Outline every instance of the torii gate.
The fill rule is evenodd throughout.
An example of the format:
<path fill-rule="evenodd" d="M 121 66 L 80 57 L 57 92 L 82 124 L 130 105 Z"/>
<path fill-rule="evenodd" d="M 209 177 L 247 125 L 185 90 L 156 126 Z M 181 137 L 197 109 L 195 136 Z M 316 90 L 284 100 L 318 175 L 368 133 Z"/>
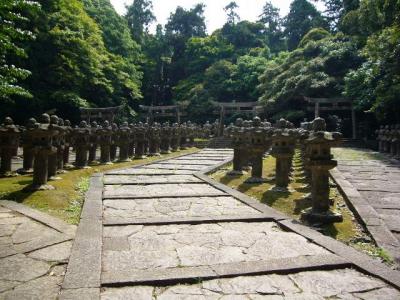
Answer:
<path fill-rule="evenodd" d="M 151 125 L 153 123 L 155 118 L 158 117 L 175 117 L 176 119 L 176 123 L 178 123 L 179 124 L 181 120 L 181 116 L 186 116 L 186 113 L 180 111 L 180 106 L 176 105 L 166 106 L 150 106 L 140 105 L 140 108 L 146 112 L 148 121 Z"/>
<path fill-rule="evenodd" d="M 351 111 L 352 125 L 352 138 L 355 139 L 357 138 L 356 125 L 356 117 L 354 108 L 353 101 L 348 99 L 342 98 L 318 98 L 304 97 L 304 100 L 311 104 L 314 104 L 314 107 L 309 107 L 308 110 L 313 111 L 314 109 L 315 118 L 319 117 L 321 111 Z"/>
<path fill-rule="evenodd" d="M 111 123 L 113 122 L 116 114 L 122 110 L 123 106 L 116 106 L 118 107 L 97 108 L 80 108 L 81 120 L 86 120 L 89 125 L 91 121 L 95 120 L 99 120 L 103 121 L 107 120 Z"/>
<path fill-rule="evenodd" d="M 219 136 L 223 135 L 225 115 L 230 114 L 236 113 L 247 114 L 254 116 L 257 116 L 262 109 L 262 105 L 261 107 L 258 102 L 237 102 L 233 101 L 235 102 L 213 102 L 214 105 L 220 107 L 220 111 L 219 113 L 220 117 L 219 122 Z"/>

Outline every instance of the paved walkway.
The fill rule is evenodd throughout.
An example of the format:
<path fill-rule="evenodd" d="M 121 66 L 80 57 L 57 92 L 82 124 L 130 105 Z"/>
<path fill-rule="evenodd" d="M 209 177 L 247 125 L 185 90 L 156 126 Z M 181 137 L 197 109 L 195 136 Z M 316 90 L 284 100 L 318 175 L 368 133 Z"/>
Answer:
<path fill-rule="evenodd" d="M 63 286 L 61 299 L 278 299 L 399 299 L 400 274 L 361 253 L 317 232 L 305 227 L 255 200 L 213 181 L 203 174 L 232 159 L 232 150 L 205 149 L 200 152 L 146 165 L 95 175 L 91 180 L 91 186 L 86 199 Z"/>
<path fill-rule="evenodd" d="M 59 295 L 66 270 L 76 226 L 68 225 L 59 220 L 15 202 L 0 201 L 0 299 L 56 299 Z"/>
<path fill-rule="evenodd" d="M 374 159 L 374 153 L 369 150 L 360 149 L 350 151 L 365 153 L 365 156 L 357 159 L 339 159 L 337 169 L 332 172 L 334 178 L 347 196 L 356 211 L 361 219 L 367 227 L 372 236 L 379 246 L 387 250 L 396 259 L 399 264 L 400 260 L 400 162 L 392 159 Z"/>

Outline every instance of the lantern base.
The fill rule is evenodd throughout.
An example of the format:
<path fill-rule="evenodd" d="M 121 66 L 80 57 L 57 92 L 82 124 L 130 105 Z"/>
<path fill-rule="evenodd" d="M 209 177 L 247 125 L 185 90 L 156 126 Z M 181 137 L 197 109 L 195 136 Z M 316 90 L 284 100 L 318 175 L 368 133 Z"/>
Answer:
<path fill-rule="evenodd" d="M 26 187 L 24 190 L 28 191 L 32 191 L 49 190 L 55 190 L 55 187 L 51 185 L 46 184 L 38 185 L 33 185 L 33 184 L 31 185 Z"/>
<path fill-rule="evenodd" d="M 301 217 L 302 219 L 307 221 L 312 224 L 327 224 L 338 223 L 343 222 L 343 216 L 339 213 L 331 211 L 330 210 L 325 212 L 316 212 L 311 209 L 313 208 L 308 208 L 310 209 L 303 210 L 301 213 Z"/>
<path fill-rule="evenodd" d="M 270 188 L 269 191 L 281 193 L 291 193 L 295 192 L 294 190 L 289 188 L 290 187 L 282 187 L 274 186 Z"/>
<path fill-rule="evenodd" d="M 265 178 L 255 177 L 251 177 L 244 181 L 246 182 L 243 183 L 250 184 L 256 184 L 268 182 L 267 181 Z"/>
<path fill-rule="evenodd" d="M 25 169 L 21 168 L 22 169 L 18 169 L 17 172 L 20 174 L 24 175 L 29 174 L 33 174 L 34 170 L 33 172 L 33 168 L 29 169 Z"/>
<path fill-rule="evenodd" d="M 246 172 L 242 170 L 243 171 L 232 170 L 230 171 L 225 175 L 230 176 L 241 176 L 245 174 L 246 174 Z"/>

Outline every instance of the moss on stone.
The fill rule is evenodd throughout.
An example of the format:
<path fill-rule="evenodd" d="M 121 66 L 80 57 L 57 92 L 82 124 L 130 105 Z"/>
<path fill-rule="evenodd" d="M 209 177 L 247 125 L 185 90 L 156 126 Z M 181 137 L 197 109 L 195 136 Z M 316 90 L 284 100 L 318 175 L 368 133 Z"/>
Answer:
<path fill-rule="evenodd" d="M 193 152 L 198 150 L 195 148 L 191 148 L 186 150 L 158 157 L 152 157 L 140 160 L 135 160 L 131 162 L 119 163 L 117 162 L 112 165 L 100 165 L 94 166 L 90 169 L 72 169 L 68 173 L 57 175 L 63 179 L 55 181 L 48 182 L 56 188 L 55 190 L 28 192 L 23 189 L 32 183 L 32 175 L 27 175 L 0 179 L 0 199 L 4 199 L 19 202 L 62 219 L 71 224 L 77 224 L 79 221 L 80 214 L 84 199 L 84 194 L 88 187 L 89 177 L 94 173 L 109 171 L 109 170 L 133 166 L 142 163 L 152 162 L 161 158 L 174 157 L 184 154 Z"/>

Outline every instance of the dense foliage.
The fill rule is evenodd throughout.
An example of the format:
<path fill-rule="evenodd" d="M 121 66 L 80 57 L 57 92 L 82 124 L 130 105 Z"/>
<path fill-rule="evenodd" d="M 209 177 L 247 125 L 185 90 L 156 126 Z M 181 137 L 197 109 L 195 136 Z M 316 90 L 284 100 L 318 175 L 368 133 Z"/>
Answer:
<path fill-rule="evenodd" d="M 0 101 L 2 115 L 9 114 L 21 120 L 45 110 L 52 111 L 77 121 L 79 106 L 94 107 L 124 105 L 132 117 L 140 104 L 164 105 L 179 103 L 186 105 L 190 117 L 199 121 L 215 119 L 213 102 L 258 101 L 266 107 L 266 116 L 275 119 L 284 116 L 296 122 L 311 116 L 303 97 L 351 98 L 361 118 L 366 111 L 381 122 L 388 123 L 400 122 L 400 0 L 292 0 L 288 16 L 281 16 L 279 10 L 267 0 L 256 22 L 240 20 L 237 2 L 228 0 L 221 14 L 226 13 L 226 23 L 218 30 L 207 34 L 204 13 L 205 4 L 200 3 L 188 9 L 177 7 L 164 26 L 158 24 L 153 34 L 149 28 L 156 21 L 151 0 L 134 0 L 128 5 L 124 16 L 117 15 L 109 0 L 40 0 L 35 2 L 23 0 L 3 0 L 0 5 Z M 322 12 L 316 9 L 315 2 L 324 2 L 326 10 Z"/>

